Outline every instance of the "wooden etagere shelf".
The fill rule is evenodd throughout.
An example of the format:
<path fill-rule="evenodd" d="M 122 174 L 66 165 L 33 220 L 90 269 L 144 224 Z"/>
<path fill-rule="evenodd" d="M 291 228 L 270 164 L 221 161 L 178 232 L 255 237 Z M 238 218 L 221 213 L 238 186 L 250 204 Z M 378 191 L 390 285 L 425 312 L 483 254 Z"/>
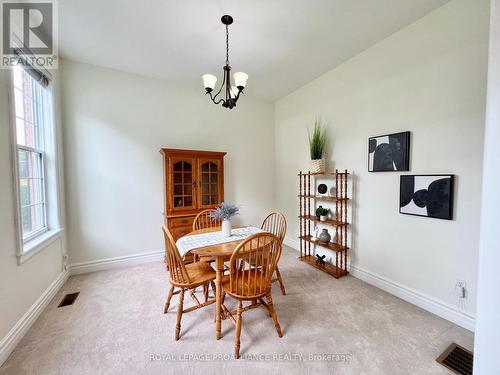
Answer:
<path fill-rule="evenodd" d="M 300 197 L 318 200 L 330 201 L 345 200 L 349 200 L 349 198 L 338 198 L 334 196 L 318 195 L 298 195 L 298 197 Z"/>
<path fill-rule="evenodd" d="M 300 260 L 337 278 L 347 275 L 348 249 L 348 230 L 349 226 L 348 219 L 348 183 L 349 174 L 347 170 L 342 171 L 336 170 L 333 172 L 319 173 L 301 172 L 298 174 L 299 180 L 299 222 Z M 335 228 L 332 234 L 334 242 L 324 243 L 314 238 L 311 232 L 311 223 L 313 223 L 313 231 L 315 224 L 321 224 Z M 334 179 L 335 192 L 334 196 L 313 194 L 316 190 L 316 184 L 315 177 L 321 177 Z M 315 201 L 329 201 L 335 204 L 335 210 L 331 209 L 332 218 L 325 221 L 321 221 L 314 215 L 316 208 Z M 326 263 L 322 264 L 316 263 L 316 258 L 314 254 L 315 245 L 335 252 L 335 264 Z"/>
<path fill-rule="evenodd" d="M 321 223 L 325 225 L 332 226 L 332 227 L 345 226 L 349 225 L 349 223 L 336 220 L 331 220 L 329 219 L 325 221 L 320 221 L 316 216 L 308 215 L 302 215 L 304 216 L 299 216 L 299 219 L 302 219 L 312 221 L 317 223 Z"/>

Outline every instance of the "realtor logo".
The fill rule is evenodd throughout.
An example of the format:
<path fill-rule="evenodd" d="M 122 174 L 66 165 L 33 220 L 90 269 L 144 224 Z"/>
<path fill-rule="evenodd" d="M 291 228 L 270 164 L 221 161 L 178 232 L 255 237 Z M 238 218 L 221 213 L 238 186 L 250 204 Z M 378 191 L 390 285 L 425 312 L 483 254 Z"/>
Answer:
<path fill-rule="evenodd" d="M 2 34 L 1 39 L 1 68 L 8 68 L 21 63 L 28 63 L 35 67 L 42 67 L 48 69 L 57 68 L 56 31 L 56 3 L 53 1 L 36 1 L 5 1 L 1 3 Z"/>

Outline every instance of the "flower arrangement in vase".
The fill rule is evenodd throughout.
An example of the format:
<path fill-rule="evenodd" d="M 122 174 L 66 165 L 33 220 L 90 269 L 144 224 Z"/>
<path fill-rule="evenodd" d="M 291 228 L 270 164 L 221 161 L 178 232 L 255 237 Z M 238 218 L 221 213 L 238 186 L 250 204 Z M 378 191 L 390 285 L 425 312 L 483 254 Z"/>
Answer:
<path fill-rule="evenodd" d="M 309 138 L 309 142 L 311 162 L 311 173 L 325 173 L 326 165 L 324 155 L 325 147 L 327 139 L 326 130 L 321 123 L 321 119 L 316 119 L 314 125 L 312 132 L 308 133 Z"/>
<path fill-rule="evenodd" d="M 215 211 L 210 214 L 210 216 L 213 220 L 218 219 L 222 220 L 222 225 L 221 230 L 223 237 L 227 237 L 231 236 L 231 225 L 230 218 L 234 216 L 239 213 L 239 208 L 235 205 L 230 204 L 223 201 L 216 209 Z"/>

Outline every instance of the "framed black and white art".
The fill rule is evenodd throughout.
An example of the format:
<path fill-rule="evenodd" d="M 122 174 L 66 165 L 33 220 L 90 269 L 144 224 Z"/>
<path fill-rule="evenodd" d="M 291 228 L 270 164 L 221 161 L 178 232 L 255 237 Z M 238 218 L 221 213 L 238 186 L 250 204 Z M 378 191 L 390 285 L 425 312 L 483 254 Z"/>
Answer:
<path fill-rule="evenodd" d="M 395 171 L 409 171 L 410 134 L 410 131 L 379 136 L 369 138 L 368 169 L 369 172 Z"/>
<path fill-rule="evenodd" d="M 400 175 L 400 213 L 405 214 L 452 220 L 454 175 Z"/>

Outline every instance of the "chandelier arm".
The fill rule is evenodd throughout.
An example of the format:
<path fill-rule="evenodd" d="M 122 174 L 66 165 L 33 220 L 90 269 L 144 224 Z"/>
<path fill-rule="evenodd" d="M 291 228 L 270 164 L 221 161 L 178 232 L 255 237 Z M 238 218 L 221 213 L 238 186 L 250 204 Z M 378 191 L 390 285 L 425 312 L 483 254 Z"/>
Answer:
<path fill-rule="evenodd" d="M 215 101 L 215 98 L 212 98 L 212 102 L 213 100 L 214 104 L 219 105 L 220 103 L 224 103 L 224 99 L 220 98 L 219 100 Z"/>
<path fill-rule="evenodd" d="M 225 85 L 226 77 L 224 73 L 223 77 L 223 81 L 220 88 L 216 94 L 214 95 L 212 100 L 215 100 L 222 90 Z M 209 96 L 212 98 L 212 95 Z"/>
<path fill-rule="evenodd" d="M 210 97 L 214 104 L 218 105 L 219 104 L 224 102 L 224 100 L 225 99 L 221 98 L 217 101 L 216 100 L 216 95 L 214 98 L 211 93 L 206 93 L 209 94 Z"/>
<path fill-rule="evenodd" d="M 238 90 L 238 94 L 236 96 L 233 100 L 234 100 L 234 103 L 236 103 L 240 96 L 240 94 L 243 94 L 243 90 Z"/>

